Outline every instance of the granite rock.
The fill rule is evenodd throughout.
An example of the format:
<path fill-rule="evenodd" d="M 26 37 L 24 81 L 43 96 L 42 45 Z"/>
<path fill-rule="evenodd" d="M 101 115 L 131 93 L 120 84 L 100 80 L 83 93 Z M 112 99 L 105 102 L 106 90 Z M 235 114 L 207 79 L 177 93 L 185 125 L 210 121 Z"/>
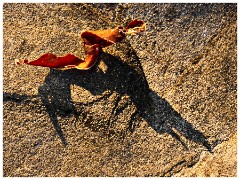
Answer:
<path fill-rule="evenodd" d="M 3 176 L 22 176 L 56 177 L 74 176 L 236 176 L 237 82 L 237 4 L 94 4 L 14 4 L 4 3 L 3 8 L 3 166 Z M 127 37 L 123 42 L 105 48 L 99 58 L 98 64 L 88 71 L 69 70 L 65 71 L 25 65 L 19 66 L 14 65 L 14 59 L 35 59 L 45 53 L 50 52 L 60 56 L 70 53 L 83 57 L 83 49 L 79 34 L 84 30 L 107 29 L 120 25 L 125 26 L 135 18 L 144 20 L 147 25 L 147 31 L 139 35 Z M 218 166 L 219 161 L 227 166 Z"/>

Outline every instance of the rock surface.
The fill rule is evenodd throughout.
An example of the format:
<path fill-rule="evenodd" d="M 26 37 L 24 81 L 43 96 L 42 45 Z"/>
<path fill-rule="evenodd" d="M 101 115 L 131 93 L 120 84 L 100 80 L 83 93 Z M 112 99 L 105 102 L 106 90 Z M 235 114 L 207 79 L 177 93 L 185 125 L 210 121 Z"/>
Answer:
<path fill-rule="evenodd" d="M 233 135 L 229 140 L 218 145 L 214 148 L 214 153 L 212 154 L 208 152 L 204 152 L 201 154 L 199 162 L 198 162 L 191 168 L 185 169 L 181 171 L 181 172 L 174 175 L 174 176 L 179 177 L 184 177 L 182 176 L 189 177 L 195 177 L 199 176 L 206 177 L 215 177 L 220 175 L 223 176 L 230 176 L 234 177 L 237 173 L 237 168 L 232 168 L 237 166 L 236 158 L 237 157 L 232 155 L 237 154 L 237 136 Z"/>
<path fill-rule="evenodd" d="M 11 4 L 5 3 L 3 7 L 3 66 L 3 118 L 3 170 L 4 176 L 236 176 L 236 166 L 237 88 L 237 4 L 40 4 Z M 147 31 L 140 35 L 129 37 L 123 42 L 106 48 L 99 58 L 99 63 L 93 68 L 86 72 L 75 70 L 62 71 L 46 68 L 23 65 L 18 67 L 14 63 L 14 59 L 35 59 L 45 53 L 50 52 L 60 56 L 69 53 L 83 57 L 83 51 L 79 37 L 82 30 L 89 29 L 106 29 L 120 25 L 124 26 L 134 18 L 143 19 L 147 24 Z M 220 167 L 218 163 L 226 165 Z"/>

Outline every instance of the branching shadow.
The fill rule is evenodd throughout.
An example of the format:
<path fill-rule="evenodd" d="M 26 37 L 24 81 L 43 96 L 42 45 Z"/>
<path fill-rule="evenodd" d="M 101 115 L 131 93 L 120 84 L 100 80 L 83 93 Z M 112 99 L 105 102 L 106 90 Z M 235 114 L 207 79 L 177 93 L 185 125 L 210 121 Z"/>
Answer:
<path fill-rule="evenodd" d="M 119 96 L 116 100 L 114 108 L 113 107 L 111 119 L 128 106 L 119 106 L 118 104 L 122 96 L 127 95 L 130 97 L 131 101 L 136 107 L 137 110 L 134 112 L 129 120 L 129 130 L 134 131 L 137 126 L 138 119 L 141 118 L 147 121 L 150 126 L 158 133 L 167 133 L 177 140 L 187 149 L 188 149 L 186 145 L 175 131 L 176 131 L 188 139 L 201 144 L 207 148 L 211 153 L 211 147 L 203 133 L 202 133 L 196 129 L 176 112 L 166 100 L 162 98 L 155 92 L 150 89 L 143 70 L 137 55 L 130 47 L 127 51 L 127 57 L 131 60 L 125 62 L 119 58 L 106 53 L 101 54 L 100 59 L 105 63 L 108 68 L 106 73 L 100 71 L 96 71 L 96 68 L 85 72 L 76 70 L 71 70 L 63 71 L 51 69 L 49 75 L 45 78 L 45 82 L 39 89 L 39 94 L 43 103 L 44 104 L 49 115 L 52 123 L 58 134 L 63 144 L 67 146 L 67 142 L 64 136 L 64 134 L 58 122 L 57 116 L 69 116 L 73 115 L 77 118 L 83 115 L 78 109 L 82 105 L 72 102 L 70 86 L 73 85 L 80 86 L 95 95 L 101 95 L 106 91 L 113 92 L 117 92 Z M 110 120 L 108 126 L 111 123 Z"/>

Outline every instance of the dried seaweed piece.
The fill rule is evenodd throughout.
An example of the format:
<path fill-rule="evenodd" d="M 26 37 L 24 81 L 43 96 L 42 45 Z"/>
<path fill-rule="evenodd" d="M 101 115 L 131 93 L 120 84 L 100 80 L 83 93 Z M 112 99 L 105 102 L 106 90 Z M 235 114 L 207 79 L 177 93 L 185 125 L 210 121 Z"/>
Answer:
<path fill-rule="evenodd" d="M 96 62 L 100 52 L 103 48 L 109 46 L 113 44 L 121 41 L 129 34 L 136 34 L 145 31 L 146 27 L 145 22 L 141 20 L 134 20 L 130 22 L 126 28 L 119 26 L 117 28 L 104 30 L 89 31 L 85 31 L 81 33 L 81 38 L 84 42 L 85 56 L 85 61 L 71 54 L 66 55 L 61 57 L 57 57 L 56 55 L 49 53 L 43 55 L 36 60 L 31 61 L 25 60 L 15 60 L 16 65 L 23 64 L 27 64 L 37 66 L 47 67 L 54 68 L 67 69 L 74 68 L 82 70 L 86 70 L 92 67 Z"/>

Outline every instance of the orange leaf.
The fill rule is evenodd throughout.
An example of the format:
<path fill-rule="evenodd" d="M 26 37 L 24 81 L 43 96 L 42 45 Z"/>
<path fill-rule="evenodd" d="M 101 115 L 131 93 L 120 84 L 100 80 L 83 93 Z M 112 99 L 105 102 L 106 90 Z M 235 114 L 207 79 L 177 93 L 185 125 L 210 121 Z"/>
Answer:
<path fill-rule="evenodd" d="M 68 54 L 64 56 L 58 57 L 56 55 L 49 53 L 44 54 L 39 58 L 35 60 L 31 61 L 25 60 L 15 60 L 16 65 L 23 64 L 27 64 L 37 66 L 66 69 L 73 68 L 82 70 L 86 70 L 92 67 L 96 62 L 100 52 L 103 48 L 109 46 L 113 44 L 121 41 L 125 38 L 127 34 L 135 34 L 140 32 L 145 31 L 146 25 L 144 21 L 136 19 L 130 22 L 126 28 L 119 26 L 117 28 L 104 30 L 86 31 L 82 32 L 81 37 L 85 45 L 84 47 L 85 51 L 85 61 L 71 54 Z"/>

